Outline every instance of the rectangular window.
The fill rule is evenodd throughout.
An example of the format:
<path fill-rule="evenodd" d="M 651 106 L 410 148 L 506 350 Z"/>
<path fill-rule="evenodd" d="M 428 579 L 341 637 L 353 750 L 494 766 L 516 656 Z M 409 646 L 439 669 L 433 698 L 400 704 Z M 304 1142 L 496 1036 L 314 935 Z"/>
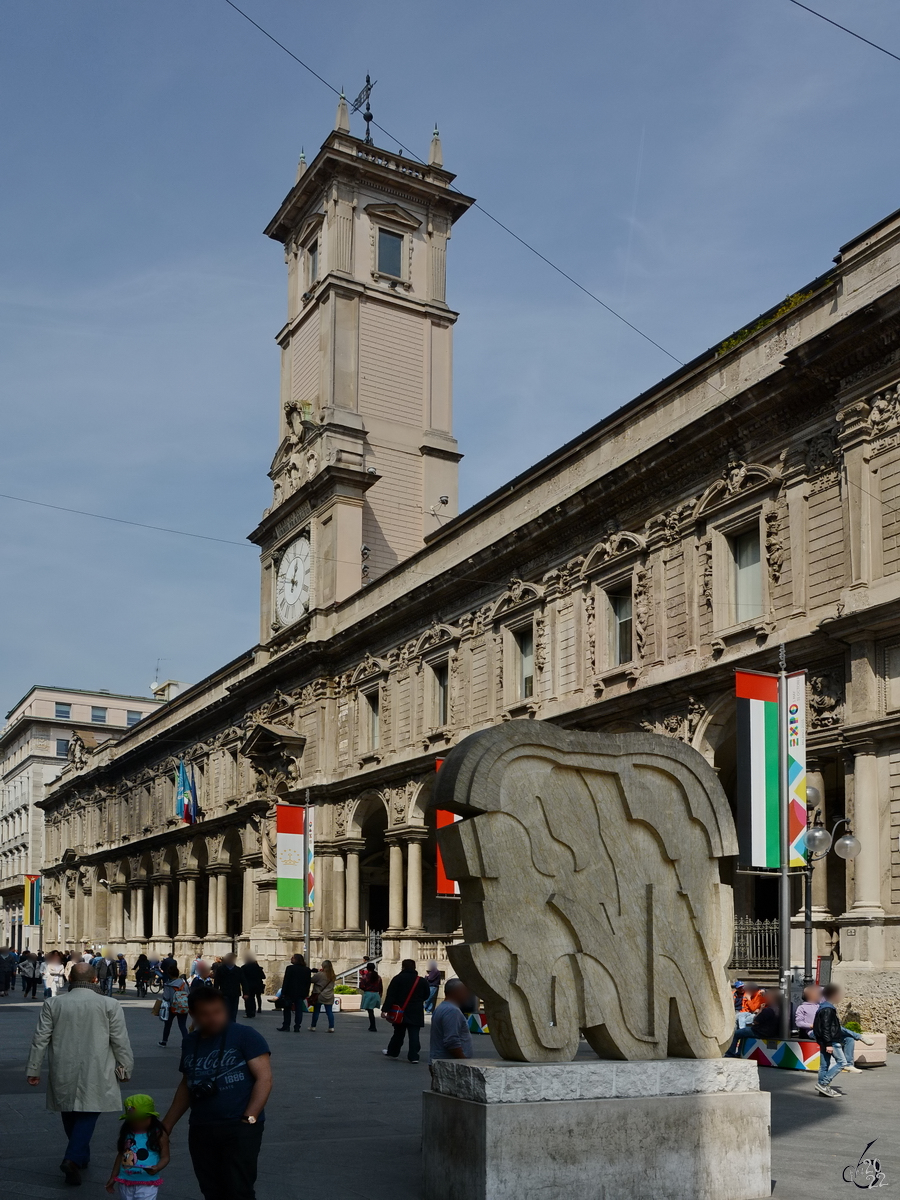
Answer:
<path fill-rule="evenodd" d="M 127 710 L 126 717 L 127 726 L 132 726 L 138 723 L 142 719 L 142 715 L 140 711 L 132 710 Z"/>
<path fill-rule="evenodd" d="M 310 286 L 318 280 L 318 242 L 316 239 L 307 249 L 307 281 Z"/>
<path fill-rule="evenodd" d="M 71 704 L 56 702 L 55 707 L 55 715 L 56 719 L 65 720 L 71 719 Z"/>
<path fill-rule="evenodd" d="M 534 649 L 533 626 L 529 625 L 514 633 L 518 664 L 518 691 L 520 699 L 526 699 L 533 696 L 534 688 Z"/>
<path fill-rule="evenodd" d="M 747 621 L 761 615 L 763 608 L 761 554 L 759 529 L 756 527 L 735 536 L 731 542 L 734 566 L 734 587 L 735 623 Z"/>
<path fill-rule="evenodd" d="M 380 748 L 380 694 L 379 689 L 365 694 L 365 700 L 367 708 L 368 736 L 368 748 L 371 752 Z"/>
<path fill-rule="evenodd" d="M 107 719 L 107 709 L 104 707 L 92 706 L 91 711 L 91 719 L 92 723 L 106 723 Z"/>
<path fill-rule="evenodd" d="M 449 716 L 449 662 L 444 662 L 433 665 L 434 685 L 434 706 L 435 724 L 438 729 L 448 724 Z"/>
<path fill-rule="evenodd" d="M 630 590 L 609 595 L 610 615 L 610 657 L 611 665 L 616 666 L 630 662 L 633 657 L 633 610 L 632 595 Z"/>
<path fill-rule="evenodd" d="M 66 758 L 68 755 L 69 740 L 67 739 L 58 738 L 56 741 L 56 757 Z"/>
<path fill-rule="evenodd" d="M 378 234 L 378 273 L 401 278 L 402 274 L 402 259 L 403 237 L 387 230 L 379 229 Z"/>

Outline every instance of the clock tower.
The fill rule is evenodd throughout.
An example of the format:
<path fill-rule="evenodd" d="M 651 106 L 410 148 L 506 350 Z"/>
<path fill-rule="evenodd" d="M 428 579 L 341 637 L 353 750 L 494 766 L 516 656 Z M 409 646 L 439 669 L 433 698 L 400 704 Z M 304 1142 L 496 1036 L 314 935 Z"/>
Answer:
<path fill-rule="evenodd" d="M 276 338 L 281 349 L 280 442 L 269 473 L 273 486 L 273 502 L 250 539 L 260 546 L 262 571 L 261 639 L 265 644 L 304 617 L 310 608 L 326 608 L 365 586 L 419 549 L 428 535 L 457 514 L 457 444 L 452 434 L 452 330 L 458 315 L 445 303 L 446 251 L 452 225 L 474 201 L 450 187 L 454 176 L 443 169 L 440 139 L 435 129 L 427 166 L 351 136 L 348 107 L 341 96 L 335 129 L 309 165 L 301 158 L 295 183 L 266 229 L 266 235 L 283 244 L 288 271 L 288 320 Z"/>

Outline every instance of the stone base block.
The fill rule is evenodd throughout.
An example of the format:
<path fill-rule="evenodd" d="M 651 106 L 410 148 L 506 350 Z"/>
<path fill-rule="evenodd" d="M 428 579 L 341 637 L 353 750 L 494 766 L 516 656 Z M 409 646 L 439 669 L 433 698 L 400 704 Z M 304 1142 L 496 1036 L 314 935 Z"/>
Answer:
<path fill-rule="evenodd" d="M 871 1047 L 858 1040 L 854 1045 L 854 1064 L 860 1066 L 879 1066 L 886 1065 L 887 1057 L 887 1041 L 885 1033 L 870 1033 L 875 1041 Z"/>
<path fill-rule="evenodd" d="M 424 1200 L 632 1200 L 722 1200 L 758 1200 L 771 1194 L 769 1095 L 759 1092 L 756 1065 L 738 1060 L 668 1060 L 639 1063 L 589 1061 L 544 1065 L 469 1061 L 436 1062 L 432 1091 L 423 1096 Z"/>

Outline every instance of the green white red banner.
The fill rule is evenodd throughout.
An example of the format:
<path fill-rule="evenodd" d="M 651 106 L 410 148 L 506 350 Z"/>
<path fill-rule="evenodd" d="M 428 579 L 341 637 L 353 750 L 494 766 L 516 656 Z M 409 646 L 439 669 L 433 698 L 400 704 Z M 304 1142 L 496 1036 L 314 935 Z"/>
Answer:
<path fill-rule="evenodd" d="M 313 908 L 315 899 L 314 876 L 313 809 L 297 805 L 278 804 L 276 810 L 277 908 Z"/>

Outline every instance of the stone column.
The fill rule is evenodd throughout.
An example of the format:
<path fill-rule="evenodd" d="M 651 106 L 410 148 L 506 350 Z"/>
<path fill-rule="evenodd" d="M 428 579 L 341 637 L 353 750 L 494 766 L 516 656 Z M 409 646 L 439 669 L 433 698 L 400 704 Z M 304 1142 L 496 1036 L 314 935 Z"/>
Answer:
<path fill-rule="evenodd" d="M 253 876 L 253 869 L 249 866 L 243 866 L 241 874 L 242 894 L 242 924 L 241 933 L 248 934 L 256 923 L 255 902 L 255 882 Z"/>
<path fill-rule="evenodd" d="M 403 848 L 401 843 L 397 840 L 389 842 L 389 929 L 393 932 L 402 930 L 404 925 L 404 900 L 403 895 L 404 875 Z"/>
<path fill-rule="evenodd" d="M 218 875 L 216 918 L 217 931 L 222 938 L 227 938 L 228 934 L 228 877 L 226 873 Z"/>
<path fill-rule="evenodd" d="M 423 932 L 422 841 L 422 836 L 409 836 L 407 850 L 407 929 L 411 932 Z"/>
<path fill-rule="evenodd" d="M 346 929 L 346 912 L 345 905 L 346 897 L 345 864 L 342 851 L 334 856 L 332 864 L 333 914 L 333 926 L 332 933 Z"/>
<path fill-rule="evenodd" d="M 169 938 L 168 908 L 169 894 L 169 886 L 168 882 L 161 882 L 159 885 L 159 921 L 160 937 L 164 940 Z"/>
<path fill-rule="evenodd" d="M 346 851 L 346 901 L 345 912 L 346 928 L 352 932 L 360 932 L 360 873 L 359 860 L 360 852 L 365 847 L 361 844 L 348 847 Z"/>
<path fill-rule="evenodd" d="M 812 915 L 814 921 L 830 919 L 828 903 L 827 875 L 828 855 L 812 863 Z M 807 787 L 816 789 L 822 799 L 821 808 L 821 818 L 824 824 L 830 828 L 825 801 L 825 788 L 822 774 L 813 763 L 808 764 L 807 779 Z"/>
<path fill-rule="evenodd" d="M 124 938 L 124 886 L 120 884 L 110 885 L 110 940 L 121 942 Z"/>
<path fill-rule="evenodd" d="M 211 872 L 208 872 L 207 877 L 208 892 L 207 911 L 207 937 L 217 937 L 220 932 L 218 926 L 218 891 L 219 877 Z"/>
<path fill-rule="evenodd" d="M 130 906 L 131 918 L 130 939 L 146 941 L 146 901 L 147 883 L 143 880 L 131 882 L 131 902 Z"/>
<path fill-rule="evenodd" d="M 59 918 L 60 926 L 60 932 L 59 943 L 61 947 L 65 947 L 68 941 L 69 935 L 68 925 L 69 921 L 69 906 L 68 885 L 67 877 L 64 873 L 60 878 L 60 914 Z"/>
<path fill-rule="evenodd" d="M 854 914 L 879 916 L 883 914 L 881 895 L 881 871 L 878 769 L 874 743 L 869 742 L 854 747 L 853 790 L 853 831 L 861 845 L 860 853 L 853 862 L 853 896 L 851 910 Z M 843 830 L 838 830 L 839 837 Z"/>
<path fill-rule="evenodd" d="M 197 875 L 190 875 L 184 880 L 185 886 L 185 915 L 182 923 L 183 933 L 186 938 L 195 938 L 197 934 L 196 894 L 197 880 Z"/>
<path fill-rule="evenodd" d="M 177 922 L 176 931 L 176 937 L 181 938 L 185 936 L 187 879 L 179 877 L 177 882 L 178 890 Z"/>

